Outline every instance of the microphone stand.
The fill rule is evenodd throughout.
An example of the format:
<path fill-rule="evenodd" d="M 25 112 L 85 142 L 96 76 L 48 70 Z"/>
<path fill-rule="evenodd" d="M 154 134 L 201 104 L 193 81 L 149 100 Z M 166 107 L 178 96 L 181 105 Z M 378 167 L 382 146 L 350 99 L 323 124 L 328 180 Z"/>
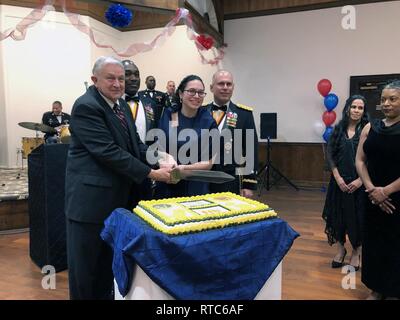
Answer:
<path fill-rule="evenodd" d="M 272 163 L 270 159 L 270 153 L 271 148 L 270 143 L 270 138 L 268 135 L 267 140 L 267 161 L 263 168 L 260 171 L 258 175 L 259 181 L 262 181 L 259 185 L 259 193 L 258 195 L 259 197 L 264 186 L 268 192 L 270 189 L 270 179 L 271 171 L 276 177 L 277 175 L 279 179 L 275 180 L 274 184 L 276 184 L 279 180 L 283 178 L 286 182 L 298 191 L 300 189 L 293 183 L 284 175 L 276 168 L 272 165 Z"/>

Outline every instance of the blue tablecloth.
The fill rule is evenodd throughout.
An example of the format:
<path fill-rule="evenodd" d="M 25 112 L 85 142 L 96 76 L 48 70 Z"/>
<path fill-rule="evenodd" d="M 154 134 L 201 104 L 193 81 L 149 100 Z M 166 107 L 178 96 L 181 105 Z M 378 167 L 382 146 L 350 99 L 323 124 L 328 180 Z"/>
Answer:
<path fill-rule="evenodd" d="M 290 248 L 295 238 L 300 235 L 284 221 L 277 218 L 237 226 L 178 236 L 168 236 L 154 229 L 130 211 L 120 208 L 113 211 L 106 221 L 101 236 L 114 250 L 113 271 L 120 292 L 123 297 L 129 292 L 136 264 L 140 266 L 153 281 L 176 299 L 199 300 L 249 300 L 254 298 L 276 268 Z"/>

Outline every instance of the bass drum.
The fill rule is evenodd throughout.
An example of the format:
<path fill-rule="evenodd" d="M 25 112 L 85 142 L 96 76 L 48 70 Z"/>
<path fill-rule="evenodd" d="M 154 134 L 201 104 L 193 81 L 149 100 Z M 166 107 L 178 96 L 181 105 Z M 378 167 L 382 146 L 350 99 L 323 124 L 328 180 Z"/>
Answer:
<path fill-rule="evenodd" d="M 69 129 L 69 125 L 64 125 L 60 130 L 59 136 L 60 134 L 60 139 L 61 143 L 65 144 L 69 144 L 70 142 L 70 137 L 71 137 Z"/>
<path fill-rule="evenodd" d="M 25 160 L 31 152 L 42 144 L 44 143 L 44 138 L 24 137 L 22 139 L 22 156 Z"/>

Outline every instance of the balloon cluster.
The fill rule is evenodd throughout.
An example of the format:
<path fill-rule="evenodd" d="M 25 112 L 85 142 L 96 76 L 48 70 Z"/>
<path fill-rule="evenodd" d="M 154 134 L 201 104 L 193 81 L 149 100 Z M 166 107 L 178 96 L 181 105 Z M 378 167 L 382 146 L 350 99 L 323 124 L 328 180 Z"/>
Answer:
<path fill-rule="evenodd" d="M 327 143 L 333 131 L 333 127 L 332 126 L 336 119 L 336 114 L 333 110 L 337 105 L 339 100 L 336 94 L 330 92 L 332 86 L 331 82 L 327 79 L 321 79 L 318 83 L 317 88 L 319 92 L 324 98 L 324 105 L 326 109 L 322 116 L 322 119 L 326 127 L 322 135 L 323 138 Z"/>
<path fill-rule="evenodd" d="M 114 27 L 127 27 L 131 23 L 133 16 L 132 12 L 124 6 L 120 4 L 112 4 L 105 13 L 105 16 L 108 22 Z"/>

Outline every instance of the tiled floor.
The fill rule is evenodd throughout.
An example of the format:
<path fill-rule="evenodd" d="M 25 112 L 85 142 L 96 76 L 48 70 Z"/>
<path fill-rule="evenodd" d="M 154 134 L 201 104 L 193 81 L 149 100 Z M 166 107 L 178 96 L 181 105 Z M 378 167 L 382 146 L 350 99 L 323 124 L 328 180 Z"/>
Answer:
<path fill-rule="evenodd" d="M 28 199 L 28 177 L 26 168 L 22 169 L 20 168 L 18 169 L 0 169 L 0 200 L 7 200 Z"/>

